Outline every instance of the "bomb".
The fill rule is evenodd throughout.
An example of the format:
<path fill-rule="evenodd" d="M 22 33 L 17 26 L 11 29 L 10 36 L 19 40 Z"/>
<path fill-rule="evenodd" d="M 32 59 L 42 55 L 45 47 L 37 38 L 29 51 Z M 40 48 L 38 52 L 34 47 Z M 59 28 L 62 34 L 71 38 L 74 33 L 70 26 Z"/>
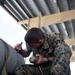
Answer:
<path fill-rule="evenodd" d="M 29 58 L 29 61 L 32 63 L 36 63 L 39 59 L 37 56 L 33 56 Z"/>

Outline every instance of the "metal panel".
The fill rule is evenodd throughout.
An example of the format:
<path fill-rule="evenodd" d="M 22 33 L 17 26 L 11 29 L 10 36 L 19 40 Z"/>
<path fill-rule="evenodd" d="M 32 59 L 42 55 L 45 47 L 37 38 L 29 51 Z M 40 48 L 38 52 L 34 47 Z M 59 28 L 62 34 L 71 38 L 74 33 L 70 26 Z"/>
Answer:
<path fill-rule="evenodd" d="M 69 38 L 73 38 L 74 37 L 74 33 L 72 23 L 71 21 L 67 21 L 65 22 L 64 22 L 66 29 L 66 30 L 68 34 Z M 58 5 L 61 12 L 64 11 L 70 10 L 69 9 L 67 0 L 57 0 Z M 69 31 L 70 29 L 71 31 L 72 32 Z"/>
<path fill-rule="evenodd" d="M 68 1 L 69 9 L 72 10 L 70 9 L 75 9 L 75 0 L 66 0 Z M 74 32 L 74 38 L 75 36 L 75 19 L 73 20 L 72 21 Z"/>
<path fill-rule="evenodd" d="M 56 1 L 52 0 L 46 0 L 46 1 L 48 4 L 48 6 L 52 14 L 60 12 L 58 8 L 58 4 L 57 6 Z M 63 27 L 63 26 L 65 26 L 60 23 L 56 24 L 57 28 L 58 27 L 60 33 L 63 37 L 64 39 L 67 38 L 66 34 Z M 54 32 L 58 32 L 58 30 L 56 31 Z"/>

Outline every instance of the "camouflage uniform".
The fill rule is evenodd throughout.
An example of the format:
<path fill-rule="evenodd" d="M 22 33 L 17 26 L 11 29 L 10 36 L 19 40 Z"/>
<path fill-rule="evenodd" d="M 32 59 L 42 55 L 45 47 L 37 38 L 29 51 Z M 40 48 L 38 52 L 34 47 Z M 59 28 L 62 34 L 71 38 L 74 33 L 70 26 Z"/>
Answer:
<path fill-rule="evenodd" d="M 16 69 L 16 74 L 19 75 L 71 75 L 70 70 L 70 58 L 72 54 L 70 48 L 69 47 L 64 41 L 60 35 L 60 34 L 55 33 L 51 33 L 47 34 L 49 33 L 44 33 L 45 38 L 45 42 L 44 42 L 43 46 L 37 49 L 32 49 L 27 45 L 28 52 L 34 51 L 33 52 L 34 57 L 36 53 L 38 53 L 43 56 L 46 57 L 52 57 L 53 55 L 54 59 L 52 62 L 47 62 L 42 64 L 38 66 L 39 65 L 24 65 L 21 67 Z"/>

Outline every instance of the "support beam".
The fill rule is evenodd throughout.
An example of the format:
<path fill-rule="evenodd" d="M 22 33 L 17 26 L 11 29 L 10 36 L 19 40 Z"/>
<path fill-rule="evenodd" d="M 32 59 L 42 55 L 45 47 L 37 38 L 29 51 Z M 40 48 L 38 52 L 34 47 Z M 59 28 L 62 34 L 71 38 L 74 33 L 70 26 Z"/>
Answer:
<path fill-rule="evenodd" d="M 74 45 L 75 43 L 75 38 L 70 38 L 72 39 L 65 39 L 65 42 L 69 45 Z"/>
<path fill-rule="evenodd" d="M 28 29 L 29 29 L 33 27 L 38 27 L 39 29 L 39 17 L 31 19 L 29 19 L 28 23 L 29 21 L 28 25 Z"/>
<path fill-rule="evenodd" d="M 56 13 L 57 14 L 47 15 L 47 16 L 43 16 L 39 18 L 40 17 L 32 18 L 27 20 L 20 21 L 18 22 L 19 24 L 24 24 L 27 23 L 28 24 L 28 22 L 30 22 L 29 24 L 31 25 L 29 25 L 29 28 L 32 28 L 32 27 L 39 27 L 38 25 L 39 25 L 39 21 L 40 21 L 40 27 L 47 26 L 47 25 L 53 25 L 53 24 L 65 22 L 64 21 L 72 20 L 72 19 L 75 19 L 75 10 L 69 10 L 70 11 L 60 12 L 60 13 Z M 41 19 L 39 20 L 39 19 Z M 30 21 L 29 21 L 30 20 Z M 41 20 L 41 21 L 40 20 Z"/>
<path fill-rule="evenodd" d="M 26 20 L 23 20 L 18 22 L 18 24 L 28 24 L 28 20 L 30 19 Z"/>

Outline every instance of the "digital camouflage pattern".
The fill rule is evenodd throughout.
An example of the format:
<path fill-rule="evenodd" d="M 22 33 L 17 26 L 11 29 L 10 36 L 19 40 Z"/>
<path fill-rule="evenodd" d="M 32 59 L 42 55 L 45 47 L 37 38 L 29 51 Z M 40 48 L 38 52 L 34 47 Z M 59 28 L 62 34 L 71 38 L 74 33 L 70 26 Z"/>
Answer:
<path fill-rule="evenodd" d="M 45 42 L 44 42 L 43 46 L 37 49 L 31 49 L 27 44 L 27 48 L 29 52 L 33 51 L 33 53 L 34 57 L 36 53 L 38 53 L 43 56 L 46 57 L 52 57 L 53 55 L 54 59 L 53 62 L 47 62 L 38 66 L 36 65 L 24 65 L 19 68 L 17 68 L 15 72 L 16 74 L 17 75 L 71 75 L 70 68 L 70 58 L 72 54 L 72 53 L 69 47 L 64 41 L 60 35 L 61 34 L 53 33 L 44 33 L 45 38 Z"/>
<path fill-rule="evenodd" d="M 16 75 L 49 75 L 50 74 L 50 70 L 49 72 L 50 68 L 49 64 L 44 65 L 46 64 L 41 65 L 37 66 L 39 65 L 29 65 L 25 64 L 27 65 L 23 65 L 20 67 L 16 68 L 16 73 L 15 71 Z M 41 71 L 42 71 L 42 72 L 41 73 Z"/>

